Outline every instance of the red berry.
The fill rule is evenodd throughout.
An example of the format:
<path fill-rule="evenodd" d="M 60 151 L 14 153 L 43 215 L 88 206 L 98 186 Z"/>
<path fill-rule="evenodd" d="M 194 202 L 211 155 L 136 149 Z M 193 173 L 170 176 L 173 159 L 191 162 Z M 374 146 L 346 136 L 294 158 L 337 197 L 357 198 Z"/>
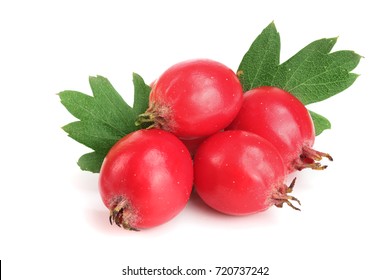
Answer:
<path fill-rule="evenodd" d="M 103 202 L 110 211 L 110 223 L 114 222 L 119 226 L 128 229 L 150 228 L 167 222 L 179 213 L 185 206 L 190 196 L 193 182 L 193 170 L 191 156 L 182 142 L 172 134 L 158 129 L 139 130 L 126 136 L 114 145 L 107 155 L 102 166 L 99 180 L 100 192 Z"/>
<path fill-rule="evenodd" d="M 182 141 L 189 151 L 192 157 L 193 156 L 194 156 L 198 148 L 203 142 L 203 141 L 208 138 L 205 136 L 206 137 L 202 137 L 190 139 L 179 139 Z"/>
<path fill-rule="evenodd" d="M 243 215 L 250 214 L 266 210 L 273 205 L 280 207 L 285 203 L 297 210 L 300 210 L 292 205 L 290 200 L 300 201 L 289 195 L 292 190 L 294 183 L 288 187 L 283 184 L 285 177 L 285 170 L 282 159 L 279 153 L 273 145 L 263 138 L 253 133 L 235 130 L 216 133 L 211 136 L 202 143 L 195 156 L 194 163 L 194 180 L 196 191 L 205 203 L 211 207 L 223 213 L 233 215 Z"/>
<path fill-rule="evenodd" d="M 293 95 L 279 88 L 267 86 L 256 88 L 245 93 L 242 107 L 239 113 L 228 129 L 235 129 L 253 132 L 263 137 L 272 143 L 279 151 L 282 157 L 288 172 L 296 170 L 301 170 L 307 167 L 314 169 L 322 169 L 327 168 L 318 162 L 324 157 L 333 160 L 330 155 L 312 149 L 315 138 L 315 131 L 311 117 L 305 106 Z"/>
<path fill-rule="evenodd" d="M 237 114 L 242 104 L 243 94 L 241 85 L 237 77 L 233 71 L 224 65 L 215 61 L 203 59 L 204 60 L 192 60 L 179 63 L 171 67 L 162 74 L 154 84 L 150 94 L 149 107 L 145 113 L 140 115 L 137 123 L 152 123 L 152 127 L 160 128 L 168 131 L 182 138 L 195 138 L 210 135 L 226 127 L 234 118 Z"/>

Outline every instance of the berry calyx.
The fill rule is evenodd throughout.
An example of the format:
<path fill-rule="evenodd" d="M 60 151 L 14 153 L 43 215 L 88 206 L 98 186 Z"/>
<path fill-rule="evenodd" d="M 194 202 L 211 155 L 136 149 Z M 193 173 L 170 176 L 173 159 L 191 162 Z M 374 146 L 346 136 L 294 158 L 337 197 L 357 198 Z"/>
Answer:
<path fill-rule="evenodd" d="M 277 188 L 274 189 L 274 191 L 271 196 L 272 201 L 275 206 L 280 208 L 284 206 L 282 205 L 285 203 L 289 206 L 295 210 L 301 211 L 300 210 L 300 209 L 295 206 L 291 203 L 291 201 L 295 201 L 300 205 L 301 205 L 300 201 L 295 197 L 287 194 L 292 193 L 296 180 L 296 178 L 294 178 L 290 185 L 287 188 L 287 185 L 283 184 L 282 184 Z"/>
<path fill-rule="evenodd" d="M 131 222 L 137 219 L 136 215 L 134 214 L 134 210 L 131 210 L 127 199 L 124 197 L 118 196 L 114 201 L 110 207 L 110 210 L 109 221 L 111 225 L 114 223 L 118 226 L 128 230 L 139 231 L 139 229 L 133 227 L 132 224 L 135 222 Z"/>
<path fill-rule="evenodd" d="M 323 170 L 327 168 L 327 165 L 322 165 L 322 163 L 320 162 L 323 158 L 327 158 L 328 160 L 333 161 L 333 159 L 331 155 L 327 153 L 320 152 L 309 147 L 305 145 L 304 145 L 302 149 L 302 153 L 300 154 L 299 158 L 296 158 L 292 165 L 296 170 L 300 171 L 306 168 L 310 168 L 314 170 Z"/>

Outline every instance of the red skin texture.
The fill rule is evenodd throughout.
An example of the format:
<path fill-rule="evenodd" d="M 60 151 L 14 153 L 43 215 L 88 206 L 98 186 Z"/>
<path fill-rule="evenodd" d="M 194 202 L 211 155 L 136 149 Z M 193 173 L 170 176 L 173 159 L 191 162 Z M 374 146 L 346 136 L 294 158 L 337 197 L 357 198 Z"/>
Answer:
<path fill-rule="evenodd" d="M 284 187 L 283 182 L 285 175 L 284 165 L 279 153 L 267 140 L 253 133 L 236 130 L 217 133 L 205 140 L 199 148 L 195 156 L 194 163 L 194 180 L 196 191 L 205 203 L 211 207 L 223 213 L 231 215 L 246 215 L 266 210 L 275 203 L 273 199 L 273 194 L 278 193 L 278 189 Z"/>
<path fill-rule="evenodd" d="M 187 148 L 192 156 L 194 156 L 198 148 L 203 142 L 208 137 L 198 137 L 200 138 L 186 139 L 180 139 Z"/>
<path fill-rule="evenodd" d="M 100 193 L 104 204 L 112 211 L 117 205 L 119 200 L 124 198 L 127 202 L 123 214 L 123 218 L 119 219 L 119 225 L 129 229 L 135 229 L 155 227 L 168 221 L 178 214 L 185 206 L 191 194 L 193 182 L 193 169 L 191 156 L 182 142 L 172 134 L 158 129 L 139 130 L 126 136 L 113 146 L 107 155 L 101 169 L 99 181 Z"/>
<path fill-rule="evenodd" d="M 185 139 L 191 139 L 210 135 L 224 128 L 229 125 L 239 111 L 243 100 L 243 93 L 241 85 L 235 73 L 230 69 L 221 63 L 205 59 L 192 60 L 186 61 L 174 65 L 165 71 L 154 84 L 150 96 L 150 103 L 149 108 L 146 113 L 152 114 L 155 122 L 155 127 L 164 129 L 173 133 L 179 137 Z"/>
<path fill-rule="evenodd" d="M 236 129 L 249 131 L 263 137 L 272 143 L 279 151 L 282 157 L 288 172 L 296 170 L 296 164 L 303 152 L 303 147 L 312 147 L 315 139 L 315 132 L 313 123 L 310 114 L 304 105 L 293 95 L 281 89 L 274 87 L 265 86 L 253 89 L 244 94 L 244 100 L 240 111 L 233 122 L 229 125 L 228 129 Z M 308 161 L 313 161 L 309 158 Z"/>

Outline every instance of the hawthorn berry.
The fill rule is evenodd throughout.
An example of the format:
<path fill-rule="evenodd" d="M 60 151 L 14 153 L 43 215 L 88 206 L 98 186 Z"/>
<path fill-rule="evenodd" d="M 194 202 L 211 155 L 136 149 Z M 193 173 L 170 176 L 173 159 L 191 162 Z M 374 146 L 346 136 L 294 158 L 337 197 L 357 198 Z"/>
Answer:
<path fill-rule="evenodd" d="M 292 204 L 291 200 L 299 203 L 298 199 L 290 195 L 292 191 L 295 181 L 288 187 L 283 183 L 286 173 L 282 158 L 275 147 L 265 139 L 253 133 L 239 130 L 232 130 L 217 133 L 211 136 L 202 143 L 196 153 L 194 160 L 194 183 L 196 191 L 204 202 L 212 208 L 226 214 L 233 215 L 246 215 L 266 210 L 273 205 L 280 207 L 285 203 L 297 210 L 300 210 Z"/>
<path fill-rule="evenodd" d="M 243 94 L 242 87 L 237 76 L 230 68 L 216 61 L 205 59 L 196 59 L 182 62 L 174 65 L 165 71 L 153 84 L 149 99 L 149 106 L 145 113 L 141 114 L 137 120 L 137 124 L 146 123 L 153 127 L 162 129 L 171 132 L 177 136 L 184 139 L 192 139 L 207 136 L 223 129 L 232 122 L 234 118 L 240 110 L 243 98 Z"/>
<path fill-rule="evenodd" d="M 123 138 L 110 149 L 102 165 L 99 180 L 99 186 L 100 194 L 105 205 L 110 211 L 110 222 L 127 229 L 137 229 L 155 227 L 168 221 L 178 214 L 185 206 L 191 194 L 193 182 L 193 169 L 191 156 L 185 146 L 177 137 L 170 133 L 159 129 L 143 129 L 131 133 Z"/>
<path fill-rule="evenodd" d="M 264 86 L 250 90 L 244 94 L 244 100 L 240 111 L 234 120 L 227 129 L 231 130 L 235 129 L 249 131 L 255 133 L 271 142 L 279 151 L 282 157 L 288 172 L 309 168 L 321 170 L 327 167 L 319 162 L 323 157 L 333 160 L 329 154 L 317 151 L 312 148 L 315 140 L 315 131 L 312 119 L 306 107 L 293 95 L 288 92 L 276 87 Z"/>

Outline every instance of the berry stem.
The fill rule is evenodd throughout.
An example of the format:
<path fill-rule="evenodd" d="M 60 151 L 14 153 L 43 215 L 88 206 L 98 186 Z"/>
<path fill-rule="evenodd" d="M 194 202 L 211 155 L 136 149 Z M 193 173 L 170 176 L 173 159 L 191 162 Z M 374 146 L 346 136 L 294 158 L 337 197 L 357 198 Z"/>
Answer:
<path fill-rule="evenodd" d="M 143 113 L 139 115 L 138 116 L 135 122 L 135 125 L 139 126 L 143 124 L 146 129 L 156 128 L 165 130 L 170 131 L 172 122 L 173 121 L 169 121 L 169 115 L 170 109 L 166 106 L 156 106 L 155 104 L 151 104 L 149 108 Z"/>
<path fill-rule="evenodd" d="M 300 209 L 292 204 L 291 201 L 295 201 L 300 205 L 301 205 L 300 201 L 295 197 L 287 194 L 292 192 L 296 181 L 295 177 L 288 187 L 284 184 L 275 189 L 274 193 L 272 195 L 272 199 L 275 206 L 280 208 L 284 206 L 282 205 L 285 203 L 289 206 L 295 210 L 301 211 Z"/>
<path fill-rule="evenodd" d="M 295 161 L 293 165 L 296 170 L 300 171 L 306 168 L 310 168 L 314 170 L 323 170 L 327 168 L 327 165 L 323 165 L 318 161 L 321 161 L 325 156 L 328 160 L 333 161 L 333 159 L 330 154 L 321 152 L 313 149 L 308 146 L 304 146 L 302 149 L 302 152 L 299 158 Z"/>
<path fill-rule="evenodd" d="M 317 151 L 307 146 L 304 146 L 303 149 L 303 155 L 304 155 L 309 158 L 311 158 L 318 161 L 322 160 L 323 157 L 325 157 L 329 159 L 331 161 L 333 161 L 333 159 L 330 154 Z"/>
<path fill-rule="evenodd" d="M 136 126 L 139 126 L 145 124 L 151 124 L 146 128 L 154 128 L 155 126 L 155 118 L 153 114 L 149 112 L 145 112 L 145 113 L 139 115 L 136 120 L 135 123 Z"/>

